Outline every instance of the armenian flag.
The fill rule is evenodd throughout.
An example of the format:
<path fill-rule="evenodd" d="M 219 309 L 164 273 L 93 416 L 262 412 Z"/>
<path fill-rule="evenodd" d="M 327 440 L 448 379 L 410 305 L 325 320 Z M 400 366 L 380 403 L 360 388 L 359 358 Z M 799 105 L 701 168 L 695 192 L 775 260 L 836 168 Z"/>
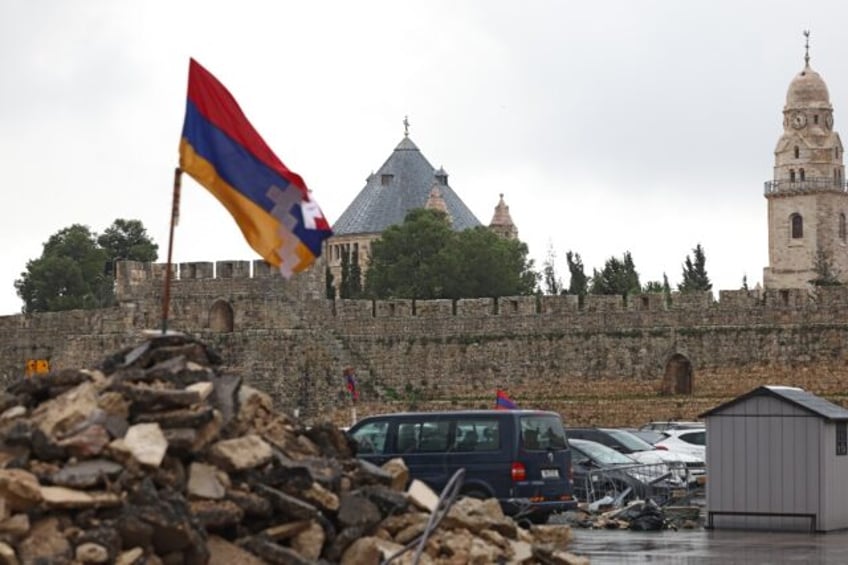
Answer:
<path fill-rule="evenodd" d="M 352 367 L 348 367 L 344 370 L 344 374 L 346 387 L 351 396 L 352 399 L 355 403 L 359 398 L 359 392 L 357 388 L 357 384 L 355 374 Z"/>
<path fill-rule="evenodd" d="M 516 403 L 510 399 L 506 392 L 500 389 L 496 390 L 496 397 L 495 408 L 499 410 L 509 410 L 516 409 L 517 407 Z"/>
<path fill-rule="evenodd" d="M 269 264 L 279 269 L 286 278 L 309 267 L 320 255 L 323 241 L 332 235 L 332 230 L 302 178 L 288 169 L 267 145 L 247 119 L 233 96 L 218 80 L 195 60 L 190 59 L 188 90 L 185 119 L 179 148 L 181 169 L 210 191 L 226 207 L 237 223 L 249 245 Z"/>

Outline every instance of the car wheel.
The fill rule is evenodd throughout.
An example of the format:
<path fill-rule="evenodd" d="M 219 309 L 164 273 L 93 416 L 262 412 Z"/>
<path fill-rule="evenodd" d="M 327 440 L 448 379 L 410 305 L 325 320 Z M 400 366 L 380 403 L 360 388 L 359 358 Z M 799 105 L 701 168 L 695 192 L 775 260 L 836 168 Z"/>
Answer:
<path fill-rule="evenodd" d="M 490 498 L 490 495 L 482 489 L 474 487 L 475 488 L 470 488 L 462 492 L 463 495 L 471 498 L 480 499 L 485 499 Z"/>

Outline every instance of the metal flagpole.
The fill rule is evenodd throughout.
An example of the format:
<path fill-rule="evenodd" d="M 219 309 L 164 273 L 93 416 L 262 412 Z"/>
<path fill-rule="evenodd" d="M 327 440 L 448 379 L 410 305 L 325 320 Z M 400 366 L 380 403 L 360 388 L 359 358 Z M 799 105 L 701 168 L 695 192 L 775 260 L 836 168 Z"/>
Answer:
<path fill-rule="evenodd" d="M 181 179 L 182 170 L 177 166 L 174 173 L 173 195 L 169 239 L 166 270 L 164 284 L 162 310 L 162 334 L 167 334 L 168 324 L 170 293 L 170 289 L 172 274 L 172 256 L 174 233 L 175 226 L 178 222 L 179 216 L 179 206 Z"/>

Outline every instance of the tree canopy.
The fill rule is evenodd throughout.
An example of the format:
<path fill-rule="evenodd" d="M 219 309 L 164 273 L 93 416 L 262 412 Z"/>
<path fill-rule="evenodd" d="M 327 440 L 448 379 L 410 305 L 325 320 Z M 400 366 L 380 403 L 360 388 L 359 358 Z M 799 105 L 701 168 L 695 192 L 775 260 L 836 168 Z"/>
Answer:
<path fill-rule="evenodd" d="M 640 293 L 641 287 L 638 274 L 635 268 L 631 253 L 627 250 L 620 261 L 617 257 L 610 257 L 606 262 L 604 268 L 600 272 L 594 269 L 590 289 L 591 294 L 614 295 L 620 295 L 624 296 Z"/>
<path fill-rule="evenodd" d="M 699 242 L 693 250 L 694 260 L 688 255 L 686 256 L 682 272 L 682 281 L 678 286 L 678 290 L 682 292 L 703 291 L 707 291 L 712 289 L 712 285 L 709 279 L 705 266 L 706 260 L 704 250 Z"/>
<path fill-rule="evenodd" d="M 365 294 L 373 298 L 405 298 L 424 299 L 490 297 L 532 294 L 536 289 L 537 278 L 525 244 L 519 241 L 506 239 L 483 227 L 456 232 L 451 227 L 446 215 L 438 210 L 414 209 L 408 214 L 402 224 L 389 227 L 371 246 L 371 259 L 365 279 Z"/>
<path fill-rule="evenodd" d="M 570 276 L 570 280 L 568 290 L 568 294 L 575 295 L 582 297 L 586 295 L 588 291 L 588 278 L 585 273 L 583 263 L 580 254 L 569 250 L 566 254 L 566 258 L 568 265 Z"/>
<path fill-rule="evenodd" d="M 41 257 L 27 261 L 26 269 L 14 283 L 19 297 L 24 301 L 23 312 L 27 313 L 99 308 L 114 305 L 114 261 L 121 260 L 156 261 L 158 247 L 149 237 L 140 221 L 117 219 L 100 237 L 87 226 L 75 223 L 51 236 L 44 245 Z"/>

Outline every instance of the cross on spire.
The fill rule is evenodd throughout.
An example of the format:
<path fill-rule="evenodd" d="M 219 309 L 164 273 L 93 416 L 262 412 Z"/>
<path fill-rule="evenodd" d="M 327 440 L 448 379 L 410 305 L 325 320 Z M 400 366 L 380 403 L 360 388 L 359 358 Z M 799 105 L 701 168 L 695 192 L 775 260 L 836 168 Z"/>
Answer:
<path fill-rule="evenodd" d="M 404 129 L 404 137 L 408 137 L 409 131 L 409 123 L 408 116 L 405 116 L 403 121 Z"/>
<path fill-rule="evenodd" d="M 803 34 L 805 37 L 805 66 L 809 67 L 809 62 L 810 58 L 809 53 L 809 43 L 810 31 L 804 29 Z"/>

